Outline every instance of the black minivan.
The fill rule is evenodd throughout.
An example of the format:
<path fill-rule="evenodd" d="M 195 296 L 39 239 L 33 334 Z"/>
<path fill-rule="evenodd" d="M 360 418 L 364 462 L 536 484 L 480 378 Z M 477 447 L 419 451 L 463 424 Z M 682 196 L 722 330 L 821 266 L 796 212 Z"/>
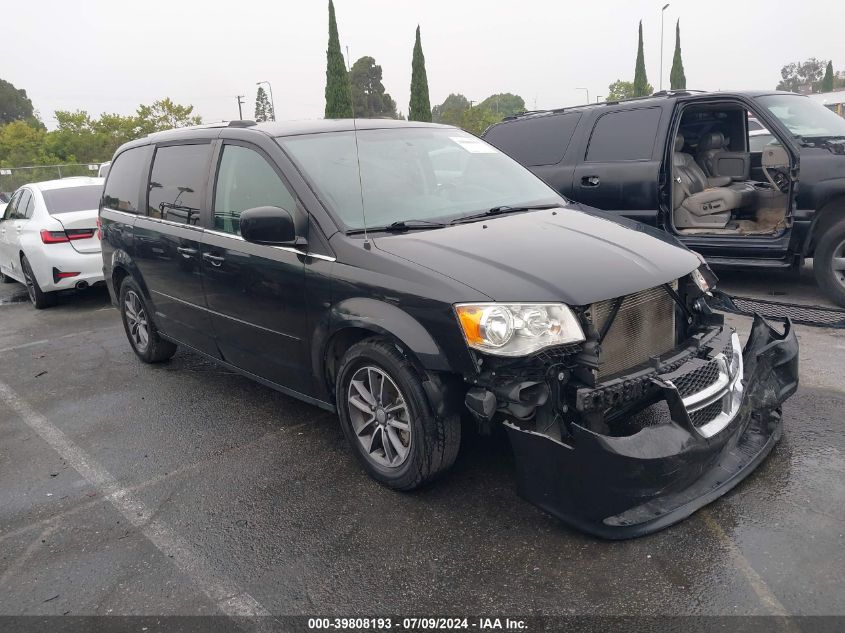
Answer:
<path fill-rule="evenodd" d="M 578 528 L 609 538 L 640 536 L 676 522 L 739 483 L 768 453 L 781 435 L 780 405 L 797 387 L 798 344 L 789 324 L 781 333 L 758 318 L 743 352 L 737 336 L 703 301 L 716 280 L 704 262 L 664 233 L 568 202 L 521 165 L 485 142 L 452 127 L 413 122 L 331 120 L 296 123 L 235 122 L 158 133 L 122 146 L 114 156 L 99 211 L 105 276 L 134 352 L 145 362 L 165 361 L 180 345 L 280 391 L 336 412 L 355 455 L 373 478 L 397 490 L 412 490 L 444 472 L 457 458 L 463 419 L 484 431 L 503 423 L 511 440 L 522 495 Z"/>

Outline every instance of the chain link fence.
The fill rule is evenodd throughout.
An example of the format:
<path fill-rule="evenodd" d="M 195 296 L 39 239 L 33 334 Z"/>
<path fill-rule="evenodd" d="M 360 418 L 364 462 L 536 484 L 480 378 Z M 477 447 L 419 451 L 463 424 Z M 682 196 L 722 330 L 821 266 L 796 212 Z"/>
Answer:
<path fill-rule="evenodd" d="M 25 184 L 44 181 L 77 176 L 91 176 L 96 177 L 101 163 L 86 163 L 84 164 L 69 164 L 34 166 L 7 168 L 0 166 L 0 192 L 10 193 Z"/>

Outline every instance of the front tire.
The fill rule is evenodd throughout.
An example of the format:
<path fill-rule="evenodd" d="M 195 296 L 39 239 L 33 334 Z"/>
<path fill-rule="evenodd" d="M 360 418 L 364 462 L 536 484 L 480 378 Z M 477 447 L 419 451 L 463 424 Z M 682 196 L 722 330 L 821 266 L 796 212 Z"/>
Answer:
<path fill-rule="evenodd" d="M 29 297 L 33 305 L 37 309 L 44 309 L 53 306 L 56 300 L 55 293 L 42 291 L 33 272 L 30 264 L 25 255 L 21 255 L 21 262 L 22 271 L 24 275 L 25 283 Z"/>
<path fill-rule="evenodd" d="M 338 413 L 343 431 L 356 457 L 371 477 L 391 488 L 405 491 L 414 489 L 436 478 L 454 463 L 460 443 L 460 418 L 456 411 L 440 418 L 432 412 L 417 371 L 406 357 L 389 341 L 379 338 L 370 338 L 353 345 L 344 355 L 337 374 L 336 395 Z"/>
<path fill-rule="evenodd" d="M 841 306 L 845 306 L 845 219 L 828 228 L 817 244 L 813 259 L 813 269 L 818 284 L 832 301 Z"/>
<path fill-rule="evenodd" d="M 152 313 L 143 297 L 143 293 L 137 283 L 130 277 L 126 277 L 120 286 L 119 301 L 121 315 L 127 337 L 134 352 L 144 363 L 158 363 L 170 359 L 176 351 L 177 346 L 173 343 L 162 338 L 159 334 L 150 316 Z"/>

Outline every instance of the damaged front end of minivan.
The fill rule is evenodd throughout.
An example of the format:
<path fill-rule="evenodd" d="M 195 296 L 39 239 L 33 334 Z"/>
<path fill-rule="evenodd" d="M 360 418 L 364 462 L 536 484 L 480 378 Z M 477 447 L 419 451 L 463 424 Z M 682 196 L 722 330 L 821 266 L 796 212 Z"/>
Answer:
<path fill-rule="evenodd" d="M 603 538 L 622 539 L 648 534 L 677 522 L 731 489 L 752 471 L 769 453 L 782 433 L 781 403 L 795 392 L 798 382 L 798 343 L 789 320 L 781 332 L 756 315 L 744 349 L 737 334 L 707 307 L 706 296 L 715 279 L 705 266 L 673 282 L 622 297 L 572 309 L 583 329 L 584 341 L 546 349 L 527 357 L 509 359 L 474 353 L 479 375 L 466 396 L 466 405 L 483 427 L 499 420 L 506 426 L 515 457 L 520 495 L 571 525 Z"/>

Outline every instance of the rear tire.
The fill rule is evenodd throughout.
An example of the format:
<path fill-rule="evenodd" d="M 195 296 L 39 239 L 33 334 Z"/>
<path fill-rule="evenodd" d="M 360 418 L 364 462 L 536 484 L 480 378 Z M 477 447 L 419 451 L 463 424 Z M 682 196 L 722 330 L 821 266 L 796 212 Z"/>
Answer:
<path fill-rule="evenodd" d="M 343 431 L 356 457 L 370 476 L 387 487 L 404 491 L 419 487 L 440 475 L 454 464 L 460 444 L 461 426 L 459 413 L 453 411 L 440 418 L 432 412 L 419 375 L 409 360 L 389 341 L 379 338 L 370 338 L 353 345 L 344 355 L 337 373 L 336 390 L 337 409 Z"/>
<path fill-rule="evenodd" d="M 121 315 L 127 337 L 134 352 L 144 363 L 158 363 L 170 359 L 176 352 L 177 346 L 173 343 L 162 338 L 159 334 L 150 316 L 152 313 L 145 300 L 142 292 L 136 281 L 127 275 L 121 284 L 119 292 L 119 303 Z"/>
<path fill-rule="evenodd" d="M 818 284 L 829 298 L 838 305 L 845 307 L 845 220 L 842 220 L 827 229 L 820 239 L 815 249 L 813 260 L 813 270 Z"/>
<path fill-rule="evenodd" d="M 40 287 L 29 263 L 25 255 L 21 255 L 21 265 L 24 276 L 28 294 L 33 306 L 37 309 L 44 309 L 53 306 L 56 301 L 56 295 L 52 292 L 43 292 Z"/>

